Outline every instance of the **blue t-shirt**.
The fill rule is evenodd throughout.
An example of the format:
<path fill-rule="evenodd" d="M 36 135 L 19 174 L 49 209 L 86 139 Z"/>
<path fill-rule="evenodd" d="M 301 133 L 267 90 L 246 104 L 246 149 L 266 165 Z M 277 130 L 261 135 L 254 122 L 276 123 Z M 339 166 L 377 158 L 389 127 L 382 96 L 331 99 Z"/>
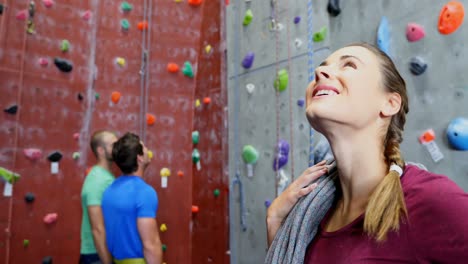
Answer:
<path fill-rule="evenodd" d="M 107 188 L 103 195 L 102 205 L 106 234 L 106 238 L 107 246 L 112 256 L 118 260 L 130 258 L 144 258 L 142 242 L 137 227 L 137 218 L 155 218 L 158 206 L 158 199 L 156 191 L 141 178 L 136 176 L 120 176 Z"/>

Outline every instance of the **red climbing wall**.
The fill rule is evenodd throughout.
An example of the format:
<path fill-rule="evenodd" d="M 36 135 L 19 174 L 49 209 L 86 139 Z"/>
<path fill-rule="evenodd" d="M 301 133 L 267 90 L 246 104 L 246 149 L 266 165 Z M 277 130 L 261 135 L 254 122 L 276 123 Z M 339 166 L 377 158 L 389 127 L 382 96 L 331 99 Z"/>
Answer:
<path fill-rule="evenodd" d="M 159 224 L 165 223 L 169 229 L 160 235 L 167 248 L 163 259 L 168 263 L 228 263 L 227 176 L 225 172 L 226 151 L 225 112 L 226 99 L 224 82 L 222 38 L 221 26 L 224 18 L 224 1 L 207 1 L 198 7 L 193 7 L 184 2 L 153 0 L 148 69 L 149 79 L 147 97 L 142 96 L 139 73 L 142 65 L 142 32 L 137 29 L 137 23 L 143 19 L 144 0 L 128 1 L 134 9 L 126 14 L 120 11 L 120 1 L 106 0 L 91 0 L 85 1 L 59 0 L 49 9 L 40 1 L 36 1 L 36 11 L 33 19 L 36 33 L 31 35 L 25 33 L 26 22 L 15 18 L 18 11 L 28 8 L 29 1 L 4 0 L 5 9 L 0 18 L 0 104 L 3 109 L 17 103 L 20 109 L 16 115 L 0 113 L 0 166 L 21 173 L 21 179 L 14 187 L 13 199 L 0 196 L 0 230 L 6 230 L 11 219 L 11 237 L 0 231 L 0 263 L 38 263 L 45 256 L 52 256 L 55 263 L 77 263 L 79 253 L 79 234 L 81 219 L 80 192 L 86 168 L 93 164 L 94 160 L 88 146 L 90 133 L 98 129 L 112 129 L 121 134 L 127 131 L 140 132 L 141 125 L 146 123 L 145 112 L 140 113 L 140 104 L 146 100 L 148 112 L 156 116 L 156 124 L 146 127 L 146 145 L 156 154 L 145 178 L 158 192 L 160 204 L 158 215 Z M 192 145 L 191 134 L 193 129 L 199 129 L 202 170 L 197 172 L 191 160 Z M 168 62 L 175 62 L 182 68 L 184 61 L 191 61 L 195 71 L 195 78 L 186 77 L 181 72 L 172 75 L 165 70 Z M 63 153 L 59 174 L 51 174 L 47 155 L 54 151 Z M 62 73 L 52 64 L 55 56 L 73 61 L 74 70 L 70 73 Z M 26 148 L 40 148 L 44 156 L 38 161 L 29 161 L 21 152 Z M 159 171 L 165 166 L 173 172 L 168 180 L 168 188 L 161 188 Z M 47 227 L 41 220 L 49 212 L 57 212 L 59 216 L 55 224 Z M 210 96 L 211 104 L 194 108 L 194 99 Z M 23 199 L 25 192 L 34 192 L 37 200 L 29 206 Z M 60 50 L 61 39 L 70 40 L 70 50 L 64 54 Z M 120 30 L 120 21 L 125 18 L 131 23 L 128 33 Z M 119 91 L 123 96 L 116 105 L 110 99 L 112 91 Z M 38 66 L 38 58 L 46 58 L 50 61 L 47 67 Z M 127 60 L 124 68 L 115 64 L 116 56 Z M 81 17 L 87 9 L 93 14 L 89 22 Z M 199 214 L 192 215 L 191 205 L 199 205 Z M 73 152 L 81 152 L 80 160 L 72 160 Z M 23 239 L 30 239 L 30 246 L 23 248 Z M 72 135 L 80 131 L 80 138 L 77 142 Z M 217 188 L 221 194 L 216 198 L 212 192 Z M 208 43 L 212 48 L 208 54 L 204 49 Z M 185 173 L 182 177 L 177 176 L 178 171 Z M 78 100 L 78 94 L 83 95 L 83 100 Z"/>

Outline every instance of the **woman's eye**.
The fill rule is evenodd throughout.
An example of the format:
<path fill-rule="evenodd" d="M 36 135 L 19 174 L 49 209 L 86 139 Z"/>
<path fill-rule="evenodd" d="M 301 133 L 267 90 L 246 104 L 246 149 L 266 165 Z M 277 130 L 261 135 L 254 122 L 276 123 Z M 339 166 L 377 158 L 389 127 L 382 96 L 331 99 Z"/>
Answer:
<path fill-rule="evenodd" d="M 356 69 L 356 66 L 353 62 L 349 61 L 347 62 L 345 62 L 344 66 L 347 67 L 351 67 L 355 69 Z"/>

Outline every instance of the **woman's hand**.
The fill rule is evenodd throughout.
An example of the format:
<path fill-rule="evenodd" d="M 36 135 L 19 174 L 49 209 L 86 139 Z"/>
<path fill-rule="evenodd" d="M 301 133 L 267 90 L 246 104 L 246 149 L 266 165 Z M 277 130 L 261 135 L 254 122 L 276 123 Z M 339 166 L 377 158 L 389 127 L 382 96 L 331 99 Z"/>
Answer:
<path fill-rule="evenodd" d="M 286 190 L 277 197 L 269 207 L 267 213 L 267 221 L 268 243 L 269 246 L 274 238 L 282 222 L 296 203 L 300 197 L 305 196 L 317 187 L 317 183 L 309 184 L 328 172 L 328 167 L 326 164 L 326 159 L 305 170 L 300 177 L 299 177 L 286 188 Z"/>

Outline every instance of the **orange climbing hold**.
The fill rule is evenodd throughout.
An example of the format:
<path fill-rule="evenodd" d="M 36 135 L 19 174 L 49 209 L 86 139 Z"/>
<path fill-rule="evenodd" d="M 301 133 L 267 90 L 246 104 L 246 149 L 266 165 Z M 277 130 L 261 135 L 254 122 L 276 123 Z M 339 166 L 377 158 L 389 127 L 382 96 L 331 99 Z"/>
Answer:
<path fill-rule="evenodd" d="M 151 114 L 147 114 L 146 116 L 147 124 L 149 125 L 153 125 L 155 123 L 156 119 L 156 117 L 155 116 Z"/>
<path fill-rule="evenodd" d="M 450 1 L 443 7 L 441 11 L 439 16 L 438 29 L 440 33 L 445 35 L 450 34 L 456 31 L 461 25 L 463 21 L 464 17 L 464 8 L 462 3 L 457 1 Z"/>
<path fill-rule="evenodd" d="M 194 205 L 192 205 L 192 210 L 191 208 L 192 213 L 198 213 L 199 211 L 199 207 Z"/>
<path fill-rule="evenodd" d="M 182 171 L 178 171 L 177 175 L 180 177 L 183 177 L 184 176 L 184 172 Z"/>
<path fill-rule="evenodd" d="M 202 4 L 202 0 L 188 0 L 188 3 L 193 6 L 200 6 Z"/>
<path fill-rule="evenodd" d="M 210 104 L 211 102 L 211 98 L 210 97 L 206 97 L 203 99 L 203 103 L 206 105 Z"/>
<path fill-rule="evenodd" d="M 175 73 L 177 73 L 179 70 L 179 66 L 175 63 L 168 63 L 167 68 L 168 72 Z"/>
<path fill-rule="evenodd" d="M 119 101 L 121 97 L 121 93 L 117 91 L 113 91 L 115 92 L 112 92 L 111 97 L 112 102 L 115 104 L 117 104 Z"/>
<path fill-rule="evenodd" d="M 137 24 L 137 28 L 142 31 L 145 30 L 149 29 L 148 28 L 148 22 L 146 21 L 142 21 Z"/>

